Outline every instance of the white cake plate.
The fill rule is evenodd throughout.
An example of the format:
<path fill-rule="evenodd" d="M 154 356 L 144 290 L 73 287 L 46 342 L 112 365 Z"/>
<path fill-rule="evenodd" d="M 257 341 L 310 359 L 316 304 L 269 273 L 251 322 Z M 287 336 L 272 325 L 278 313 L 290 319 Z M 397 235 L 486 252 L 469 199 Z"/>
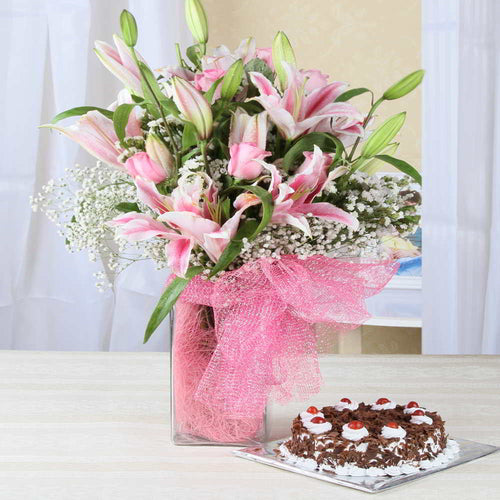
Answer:
<path fill-rule="evenodd" d="M 284 440 L 274 441 L 233 451 L 236 456 L 313 478 L 371 493 L 375 493 L 395 487 L 476 459 L 490 454 L 500 449 L 499 447 L 461 439 L 454 439 L 460 444 L 460 452 L 456 458 L 445 464 L 411 474 L 392 477 L 387 476 L 377 477 L 364 476 L 360 477 L 338 475 L 324 471 L 312 471 L 287 462 L 276 455 L 275 451 Z"/>

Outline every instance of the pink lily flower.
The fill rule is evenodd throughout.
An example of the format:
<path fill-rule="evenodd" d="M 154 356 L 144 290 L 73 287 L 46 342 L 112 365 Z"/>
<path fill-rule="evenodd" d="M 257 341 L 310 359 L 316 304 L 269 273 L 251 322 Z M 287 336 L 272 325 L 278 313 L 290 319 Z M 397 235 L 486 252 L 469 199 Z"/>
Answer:
<path fill-rule="evenodd" d="M 341 82 L 335 82 L 315 89 L 310 92 L 306 90 L 307 80 L 306 76 L 284 61 L 283 66 L 287 73 L 287 87 L 282 96 L 266 77 L 257 72 L 250 72 L 250 78 L 260 92 L 260 96 L 255 98 L 268 112 L 271 119 L 277 126 L 286 139 L 294 139 L 315 127 L 318 123 L 327 118 L 337 117 L 347 117 L 354 120 L 363 120 L 362 115 L 351 105 L 347 103 L 334 103 L 335 98 L 342 93 L 346 85 Z"/>
<path fill-rule="evenodd" d="M 182 175 L 170 197 L 160 194 L 154 182 L 140 177 L 135 178 L 139 199 L 160 215 L 156 220 L 144 214 L 128 213 L 119 216 L 108 224 L 113 227 L 117 227 L 117 234 L 134 242 L 155 237 L 165 238 L 170 241 L 166 247 L 166 253 L 169 266 L 178 276 L 184 276 L 189 264 L 190 255 L 195 245 L 201 246 L 213 262 L 217 262 L 224 250 L 236 233 L 243 212 L 247 207 L 243 207 L 222 225 L 214 219 L 217 209 L 217 191 L 211 179 L 205 173 L 193 173 Z"/>
<path fill-rule="evenodd" d="M 206 174 L 201 172 L 190 174 L 184 174 L 179 178 L 177 187 L 173 191 L 171 195 L 171 210 L 190 212 L 205 218 L 211 218 L 211 214 L 214 210 L 217 203 L 217 189 L 214 184 L 212 179 Z"/>
<path fill-rule="evenodd" d="M 248 207 L 244 207 L 236 212 L 232 217 L 225 222 L 222 226 L 214 221 L 195 214 L 191 212 L 167 212 L 159 216 L 159 220 L 166 222 L 169 226 L 178 231 L 184 236 L 193 240 L 194 242 L 202 247 L 213 262 L 217 262 L 228 244 L 235 235 L 243 212 Z"/>
<path fill-rule="evenodd" d="M 182 114 L 185 120 L 193 124 L 197 132 L 199 139 L 203 140 L 208 138 L 211 134 L 213 125 L 213 119 L 211 107 L 203 95 L 192 84 L 181 78 L 174 76 L 171 80 L 172 84 L 173 100 Z"/>
<path fill-rule="evenodd" d="M 230 160 L 228 164 L 228 173 L 233 176 L 239 179 L 252 180 L 259 176 L 262 171 L 262 165 L 258 162 L 271 155 L 273 153 L 261 149 L 252 143 L 243 142 L 241 143 L 235 144 L 230 147 Z"/>
<path fill-rule="evenodd" d="M 214 69 L 222 70 L 225 73 L 234 62 L 241 58 L 244 64 L 256 57 L 256 46 L 254 38 L 248 38 L 243 40 L 233 54 L 226 45 L 219 45 L 214 51 L 212 56 L 204 56 L 201 61 L 203 71 Z"/>
<path fill-rule="evenodd" d="M 240 108 L 232 115 L 229 139 L 229 146 L 243 142 L 251 143 L 264 151 L 266 148 L 266 141 L 268 129 L 267 122 L 268 114 L 264 112 L 251 116 Z"/>
<path fill-rule="evenodd" d="M 84 115 L 75 123 L 67 127 L 49 124 L 42 126 L 48 128 L 52 128 L 64 134 L 76 142 L 92 155 L 103 162 L 123 168 L 123 164 L 117 159 L 122 152 L 116 145 L 118 139 L 115 132 L 112 120 L 106 117 L 97 111 L 90 111 Z"/>
<path fill-rule="evenodd" d="M 186 174 L 180 177 L 178 181 L 178 185 L 173 191 L 170 196 L 162 195 L 158 190 L 154 182 L 140 177 L 135 177 L 135 182 L 137 189 L 138 198 L 157 213 L 162 214 L 168 211 L 183 211 L 190 212 L 205 217 L 209 217 L 217 203 L 217 190 L 212 181 L 205 173 L 196 173 L 194 174 Z"/>
<path fill-rule="evenodd" d="M 320 132 L 327 132 L 337 137 L 343 143 L 344 147 L 348 147 L 352 145 L 358 137 L 364 137 L 365 133 L 365 129 L 363 126 L 363 116 L 354 116 L 350 117 L 341 115 L 326 118 L 321 121 L 311 129 L 311 131 Z"/>
<path fill-rule="evenodd" d="M 143 96 L 140 81 L 140 74 L 136 64 L 130 52 L 130 50 L 119 36 L 113 34 L 113 38 L 116 49 L 105 42 L 99 41 L 95 41 L 95 53 L 107 69 L 112 73 L 129 89 L 135 94 L 139 96 Z M 143 60 L 141 56 L 137 53 L 138 59 Z"/>
<path fill-rule="evenodd" d="M 239 107 L 232 117 L 229 140 L 230 152 L 231 157 L 228 166 L 228 170 L 229 174 L 237 178 L 249 180 L 256 178 L 262 171 L 262 167 L 259 161 L 271 155 L 271 152 L 265 150 L 266 146 L 267 130 L 267 113 L 265 112 L 250 116 Z"/>
<path fill-rule="evenodd" d="M 117 236 L 128 239 L 130 241 L 141 241 L 155 237 L 161 237 L 166 238 L 174 233 L 173 231 L 169 230 L 165 224 L 157 221 L 145 214 L 134 212 L 129 212 L 116 217 L 107 223 L 108 226 L 117 228 Z"/>
<path fill-rule="evenodd" d="M 339 208 L 327 202 L 313 202 L 315 197 L 319 195 L 327 182 L 345 173 L 345 169 L 341 167 L 328 174 L 328 169 L 332 160 L 331 156 L 322 152 L 319 147 L 315 145 L 313 153 L 306 154 L 306 158 L 289 184 L 282 182 L 282 178 L 275 165 L 263 163 L 264 168 L 270 171 L 271 179 L 269 190 L 273 198 L 274 208 L 271 223 L 292 225 L 310 236 L 311 234 L 307 217 L 316 217 L 345 224 L 355 230 L 360 226 L 356 218 Z M 243 209 L 260 203 L 260 199 L 251 193 L 244 193 L 236 198 L 234 205 L 236 209 Z"/>
<path fill-rule="evenodd" d="M 165 249 L 167 257 L 167 263 L 174 273 L 180 276 L 184 276 L 189 265 L 189 259 L 194 243 L 194 239 L 186 237 L 170 229 L 163 223 L 152 218 L 147 215 L 134 212 L 130 212 L 117 217 L 107 223 L 111 227 L 115 227 L 117 236 L 127 239 L 129 241 L 141 241 L 157 237 L 164 238 L 170 240 Z"/>
<path fill-rule="evenodd" d="M 161 182 L 167 178 L 167 173 L 162 166 L 154 162 L 146 152 L 139 152 L 128 158 L 125 164 L 125 168 L 127 171 L 133 178 L 138 177 L 151 181 L 157 184 Z"/>
<path fill-rule="evenodd" d="M 200 73 L 196 73 L 194 77 L 194 87 L 200 91 L 207 92 L 216 81 L 221 78 L 226 74 L 226 70 L 220 69 L 207 69 Z M 220 98 L 221 88 L 220 83 L 217 87 L 213 96 L 212 102 Z"/>

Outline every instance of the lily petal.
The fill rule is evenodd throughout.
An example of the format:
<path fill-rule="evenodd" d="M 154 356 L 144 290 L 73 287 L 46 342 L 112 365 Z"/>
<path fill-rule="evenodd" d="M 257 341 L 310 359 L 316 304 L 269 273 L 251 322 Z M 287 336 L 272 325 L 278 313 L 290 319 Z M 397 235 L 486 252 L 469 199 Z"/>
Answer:
<path fill-rule="evenodd" d="M 207 234 L 212 233 L 220 229 L 220 225 L 213 221 L 202 217 L 191 212 L 166 212 L 159 216 L 159 220 L 166 222 L 173 228 L 181 232 L 184 236 L 193 238 L 198 244 L 203 245 L 204 243 L 204 235 Z"/>
<path fill-rule="evenodd" d="M 309 214 L 316 217 L 341 223 L 346 225 L 354 230 L 359 229 L 359 222 L 357 218 L 337 207 L 329 203 L 323 202 L 319 202 L 315 203 L 306 203 L 294 206 L 294 211 L 308 215 Z"/>
<path fill-rule="evenodd" d="M 181 277 L 184 277 L 189 266 L 189 261 L 194 242 L 192 238 L 181 238 L 176 240 L 170 241 L 166 247 L 167 263 L 171 270 L 177 275 Z"/>
<path fill-rule="evenodd" d="M 172 200 L 167 196 L 160 194 L 154 182 L 140 177 L 136 177 L 135 182 L 137 189 L 138 199 L 158 213 L 161 214 L 172 208 Z"/>
<path fill-rule="evenodd" d="M 130 212 L 119 216 L 108 222 L 109 226 L 117 228 L 117 236 L 127 239 L 129 241 L 141 241 L 157 237 L 176 239 L 179 235 L 170 230 L 162 223 L 153 219 L 147 215 L 133 212 Z"/>
<path fill-rule="evenodd" d="M 92 155 L 102 161 L 122 168 L 123 164 L 118 161 L 118 157 L 121 152 L 115 144 L 118 140 L 113 125 L 112 121 L 97 111 L 90 111 L 84 115 L 75 123 L 67 127 L 63 127 L 58 125 L 43 125 L 47 128 L 52 128 L 64 134 L 79 144 Z"/>

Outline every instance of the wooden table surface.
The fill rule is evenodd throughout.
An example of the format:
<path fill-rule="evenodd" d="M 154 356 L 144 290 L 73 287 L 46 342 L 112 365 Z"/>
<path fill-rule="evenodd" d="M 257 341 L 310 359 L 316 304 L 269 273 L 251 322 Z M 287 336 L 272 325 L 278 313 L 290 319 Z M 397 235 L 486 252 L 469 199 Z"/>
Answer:
<path fill-rule="evenodd" d="M 14 500 L 174 499 L 347 499 L 368 498 L 368 494 L 333 485 L 234 457 L 226 447 L 176 447 L 171 444 L 169 434 L 169 404 L 168 355 L 163 353 L 83 353 L 0 351 L 0 499 Z M 311 401 L 320 406 L 344 396 L 367 402 L 384 395 L 404 403 L 412 398 L 428 408 L 438 410 L 446 420 L 450 435 L 500 446 L 500 356 L 334 356 L 322 359 L 325 382 L 323 392 Z M 381 499 L 500 499 L 500 452 L 380 494 Z M 294 407 L 274 408 L 271 414 L 277 428 L 288 423 L 303 403 Z"/>

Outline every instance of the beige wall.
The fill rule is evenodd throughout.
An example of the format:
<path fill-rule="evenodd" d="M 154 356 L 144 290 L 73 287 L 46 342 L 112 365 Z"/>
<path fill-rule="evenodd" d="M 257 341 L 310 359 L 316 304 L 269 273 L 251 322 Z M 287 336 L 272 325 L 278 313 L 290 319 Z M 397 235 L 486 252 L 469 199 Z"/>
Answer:
<path fill-rule="evenodd" d="M 244 37 L 254 36 L 261 47 L 270 46 L 277 30 L 284 30 L 292 42 L 300 68 L 320 68 L 333 79 L 347 82 L 352 87 L 366 87 L 372 89 L 378 97 L 389 86 L 405 75 L 421 67 L 420 0 L 254 0 L 247 2 L 232 0 L 203 0 L 209 17 L 211 48 L 223 43 L 233 50 Z M 341 334 L 333 338 L 333 351 L 347 353 L 359 352 L 368 353 L 420 353 L 420 329 L 365 327 L 348 334 Z M 400 136 L 401 146 L 397 155 L 420 168 L 421 149 L 421 94 L 418 90 L 403 99 L 386 103 L 379 108 L 376 123 L 381 123 L 385 118 L 403 110 L 408 112 L 407 122 Z M 361 96 L 351 101 L 366 113 L 369 107 L 369 97 Z"/>
<path fill-rule="evenodd" d="M 333 79 L 348 82 L 351 87 L 368 87 L 379 95 L 390 85 L 406 74 L 421 67 L 420 56 L 420 0 L 254 0 L 246 2 L 235 0 L 204 0 L 209 19 L 210 29 L 209 44 L 213 47 L 223 43 L 232 49 L 236 48 L 240 40 L 253 35 L 261 47 L 270 46 L 275 32 L 282 29 L 291 40 L 300 67 L 321 69 Z M 377 123 L 394 113 L 404 110 L 408 111 L 407 122 L 401 134 L 401 145 L 398 155 L 416 166 L 420 167 L 420 90 L 400 100 L 386 103 L 379 109 Z M 351 101 L 365 111 L 369 109 L 369 97 L 361 96 Z"/>

